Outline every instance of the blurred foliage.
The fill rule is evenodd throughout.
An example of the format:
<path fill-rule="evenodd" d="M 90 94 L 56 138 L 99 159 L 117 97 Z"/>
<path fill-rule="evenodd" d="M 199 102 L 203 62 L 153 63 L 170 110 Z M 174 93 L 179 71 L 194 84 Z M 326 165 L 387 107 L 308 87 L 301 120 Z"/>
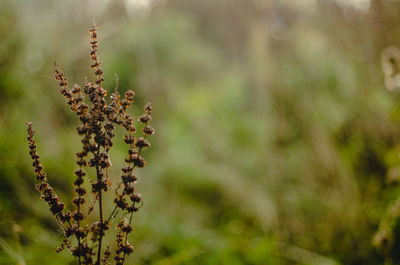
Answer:
<path fill-rule="evenodd" d="M 37 130 L 38 149 L 50 181 L 65 202 L 72 198 L 74 154 L 79 148 L 79 139 L 75 132 L 76 117 L 68 111 L 53 79 L 53 63 L 56 59 L 72 82 L 81 83 L 90 73 L 89 47 L 87 30 L 94 21 L 100 25 L 100 53 L 106 75 L 106 88 L 113 90 L 117 73 L 120 90 L 135 89 L 137 97 L 135 114 L 140 113 L 145 101 L 153 102 L 155 135 L 151 150 L 145 154 L 149 166 L 141 170 L 138 190 L 144 195 L 145 207 L 135 218 L 133 238 L 135 249 L 129 264 L 175 265 L 180 264 L 372 264 L 400 264 L 398 215 L 391 213 L 399 196 L 400 188 L 385 178 L 395 179 L 399 176 L 400 116 L 399 95 L 385 90 L 379 55 L 386 47 L 400 45 L 400 1 L 356 1 L 310 0 L 295 1 L 225 0 L 184 0 L 24 1 L 0 0 L 0 264 L 76 264 L 68 253 L 56 254 L 54 250 L 61 241 L 60 231 L 34 188 L 34 180 L 26 142 L 25 122 L 32 119 Z M 392 231 L 392 251 L 385 251 L 371 244 L 382 220 L 389 220 Z M 111 154 L 113 183 L 117 182 L 126 149 L 120 142 Z"/>

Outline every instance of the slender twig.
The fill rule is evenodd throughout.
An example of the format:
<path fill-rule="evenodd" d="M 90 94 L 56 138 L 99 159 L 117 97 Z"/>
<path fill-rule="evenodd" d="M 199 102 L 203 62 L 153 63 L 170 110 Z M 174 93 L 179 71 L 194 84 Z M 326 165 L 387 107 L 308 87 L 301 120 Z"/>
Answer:
<path fill-rule="evenodd" d="M 102 242 L 103 234 L 103 218 L 102 199 L 102 189 L 99 189 L 98 194 L 99 200 L 99 225 L 100 227 L 99 242 L 97 254 L 97 260 L 96 264 L 100 265 L 101 253 Z M 97 180 L 100 181 L 101 179 L 100 171 L 98 163 L 97 162 L 96 167 Z M 97 154 L 97 158 L 99 158 L 100 150 L 100 145 L 98 145 Z"/>

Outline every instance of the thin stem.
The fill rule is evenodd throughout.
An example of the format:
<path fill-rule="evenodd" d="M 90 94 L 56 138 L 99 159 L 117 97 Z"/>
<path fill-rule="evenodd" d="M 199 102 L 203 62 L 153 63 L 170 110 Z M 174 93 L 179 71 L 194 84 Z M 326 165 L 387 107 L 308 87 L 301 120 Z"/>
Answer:
<path fill-rule="evenodd" d="M 78 241 L 78 246 L 80 252 L 81 246 L 80 237 L 76 236 Z M 78 255 L 79 265 L 81 265 L 81 256 L 80 254 Z M 78 219 L 77 224 L 78 224 L 78 228 L 80 227 L 80 223 Z M 79 205 L 78 207 L 78 213 L 79 211 Z"/>
<path fill-rule="evenodd" d="M 78 246 L 80 247 L 81 246 L 80 239 L 75 233 L 75 235 L 78 241 Z M 79 254 L 78 258 L 79 262 L 79 265 L 81 265 L 81 257 Z M 66 222 L 71 226 L 72 226 L 71 222 L 69 221 Z M 78 228 L 79 226 L 79 220 L 78 222 Z M 58 218 L 57 219 L 58 221 Z"/>
<path fill-rule="evenodd" d="M 77 211 L 79 214 L 80 210 L 80 202 L 81 196 L 79 192 L 78 194 L 78 200 Z M 81 244 L 80 237 L 76 236 L 78 241 L 78 247 L 80 251 L 81 248 Z M 79 265 L 81 265 L 81 256 L 80 254 L 78 255 Z M 81 221 L 77 220 L 78 230 L 80 227 L 80 222 Z M 82 166 L 80 166 L 80 170 L 82 170 Z"/>
<path fill-rule="evenodd" d="M 117 211 L 118 207 L 117 205 L 116 205 L 113 210 L 108 219 L 107 218 L 107 222 L 109 222 L 116 211 Z M 130 144 L 129 148 L 131 149 L 133 146 L 133 144 Z M 125 186 L 124 189 L 122 193 L 123 195 L 125 192 Z M 130 167 L 130 161 L 128 164 L 128 167 Z M 117 90 L 118 84 L 115 89 Z M 134 168 L 133 166 L 132 171 Z M 120 185 L 123 183 L 118 184 Z"/>
<path fill-rule="evenodd" d="M 107 222 L 109 222 L 113 216 L 115 212 L 116 212 L 118 207 L 116 205 L 108 218 L 107 217 Z"/>
<path fill-rule="evenodd" d="M 128 238 L 128 233 L 126 233 L 125 236 L 124 244 L 126 247 Z M 131 224 L 132 219 L 133 215 L 133 211 L 132 213 L 131 211 L 129 219 L 129 224 Z M 123 260 L 125 260 L 125 256 L 126 254 L 124 251 Z"/>
<path fill-rule="evenodd" d="M 99 265 L 100 265 L 101 254 L 101 250 L 103 234 L 103 218 L 102 199 L 102 190 L 101 188 L 98 192 L 99 202 L 99 210 L 100 218 L 99 216 L 100 222 L 99 220 L 100 229 L 99 242 L 97 256 L 97 260 L 96 264 Z M 101 180 L 100 171 L 98 161 L 96 164 L 96 169 L 97 179 L 98 181 Z M 97 154 L 97 158 L 99 157 L 100 149 L 100 143 L 98 146 Z"/>
<path fill-rule="evenodd" d="M 100 190 L 99 193 L 99 201 L 100 219 L 100 234 L 98 250 L 97 257 L 97 264 L 100 264 L 101 252 L 102 241 L 103 235 L 103 225 L 102 208 L 102 194 Z"/>
<path fill-rule="evenodd" d="M 128 233 L 126 231 L 125 236 L 124 244 L 126 247 L 128 238 Z M 133 215 L 133 210 L 130 214 L 129 221 L 129 225 L 131 224 Z M 138 155 L 140 156 L 142 149 L 142 147 L 140 147 L 138 151 Z M 126 253 L 124 252 L 123 257 L 124 262 L 125 260 Z M 132 170 L 136 169 L 135 168 L 135 165 L 134 165 Z M 133 203 L 133 206 L 135 206 L 135 203 Z M 145 138 L 147 137 L 145 136 L 144 136 Z"/>

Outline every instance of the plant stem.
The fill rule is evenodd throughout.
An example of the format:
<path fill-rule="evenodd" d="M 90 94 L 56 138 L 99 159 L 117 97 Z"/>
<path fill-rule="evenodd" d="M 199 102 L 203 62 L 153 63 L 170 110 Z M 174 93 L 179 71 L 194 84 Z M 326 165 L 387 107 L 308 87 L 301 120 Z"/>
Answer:
<path fill-rule="evenodd" d="M 80 210 L 80 202 L 81 196 L 78 192 L 78 200 L 77 211 L 79 214 Z M 81 246 L 80 237 L 76 236 L 78 241 L 78 246 L 80 252 Z M 79 265 L 81 265 L 81 255 L 78 255 Z M 78 229 L 80 228 L 80 222 L 79 220 L 77 221 Z M 81 171 L 82 170 L 82 166 L 80 166 Z"/>
<path fill-rule="evenodd" d="M 81 247 L 80 237 L 76 236 L 78 241 L 78 244 L 79 252 Z M 81 255 L 78 255 L 79 265 L 81 265 Z M 80 222 L 79 220 L 77 221 L 78 227 L 79 228 L 80 226 Z M 78 213 L 80 210 L 80 208 L 78 204 Z M 80 199 L 80 196 L 79 197 Z"/>
<path fill-rule="evenodd" d="M 101 188 L 98 192 L 99 202 L 99 216 L 100 214 L 99 220 L 100 218 L 99 224 L 100 228 L 99 241 L 97 256 L 97 260 L 96 264 L 99 265 L 100 265 L 101 254 L 101 250 L 103 234 L 103 219 L 102 200 L 102 191 Z M 99 165 L 97 161 L 96 166 L 97 180 L 100 181 L 101 179 Z M 97 157 L 99 157 L 100 149 L 100 145 L 99 143 L 97 153 Z"/>
<path fill-rule="evenodd" d="M 125 236 L 124 244 L 126 247 L 128 238 L 128 233 L 126 233 Z M 130 213 L 129 221 L 129 225 L 131 224 L 133 215 L 133 212 Z M 138 155 L 140 156 L 142 150 L 141 146 L 138 151 Z M 123 259 L 125 262 L 125 258 L 126 254 L 124 251 Z M 135 166 L 133 166 L 133 171 L 135 168 Z M 146 136 L 145 137 L 146 139 Z M 130 163 L 129 164 L 130 166 Z"/>

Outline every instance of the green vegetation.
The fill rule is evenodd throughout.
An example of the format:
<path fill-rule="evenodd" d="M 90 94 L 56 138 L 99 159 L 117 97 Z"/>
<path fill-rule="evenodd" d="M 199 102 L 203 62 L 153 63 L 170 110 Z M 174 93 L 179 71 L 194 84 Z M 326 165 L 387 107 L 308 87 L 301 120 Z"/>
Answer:
<path fill-rule="evenodd" d="M 135 230 L 129 235 L 136 251 L 129 257 L 128 264 L 184 265 L 199 264 L 277 264 L 364 264 L 400 264 L 400 234 L 395 204 L 400 196 L 400 186 L 396 185 L 400 172 L 400 98 L 397 92 L 390 92 L 386 89 L 380 60 L 382 51 L 389 46 L 400 45 L 400 2 L 371 0 L 369 10 L 347 5 L 345 1 L 322 0 L 308 1 L 187 0 L 148 1 L 71 1 L 51 0 L 23 1 L 1 0 L 0 8 L 0 264 L 77 264 L 68 252 L 57 254 L 54 249 L 62 242 L 62 234 L 44 202 L 39 200 L 27 147 L 25 122 L 31 120 L 35 123 L 37 146 L 50 183 L 64 202 L 72 204 L 75 162 L 71 157 L 80 150 L 80 138 L 76 134 L 77 118 L 65 105 L 53 76 L 53 62 L 58 61 L 71 82 L 81 83 L 91 75 L 87 31 L 94 19 L 99 25 L 100 56 L 104 67 L 105 88 L 112 92 L 117 73 L 121 95 L 131 88 L 137 94 L 131 114 L 137 118 L 146 102 L 151 101 L 154 113 L 152 123 L 157 130 L 145 158 L 151 166 L 139 171 L 141 178 L 137 188 L 143 196 L 144 206 L 133 221 Z M 115 148 L 110 154 L 112 165 L 109 171 L 111 181 L 116 184 L 127 148 L 120 140 L 115 140 Z M 376 233 L 380 225 L 390 229 L 390 248 L 383 246 Z M 124 132 L 116 129 L 116 139 L 122 139 Z M 112 211 L 112 199 L 103 206 Z"/>

